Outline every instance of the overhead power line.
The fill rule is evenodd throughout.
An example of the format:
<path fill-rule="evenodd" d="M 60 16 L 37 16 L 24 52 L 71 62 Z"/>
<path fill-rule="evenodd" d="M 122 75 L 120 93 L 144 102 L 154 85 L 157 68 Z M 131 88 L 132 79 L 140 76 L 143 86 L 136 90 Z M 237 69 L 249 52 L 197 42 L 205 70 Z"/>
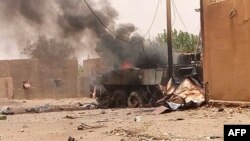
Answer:
<path fill-rule="evenodd" d="M 155 22 L 156 17 L 159 9 L 160 1 L 162 0 L 158 0 L 158 2 L 154 16 L 151 24 L 148 30 L 144 35 L 143 37 L 145 38 L 146 35 L 148 35 L 152 28 Z"/>
<path fill-rule="evenodd" d="M 187 28 L 184 22 L 183 21 L 181 16 L 178 10 L 174 0 L 173 0 L 173 4 L 174 8 L 176 11 L 180 20 L 186 31 L 187 32 L 188 32 Z"/>
<path fill-rule="evenodd" d="M 89 9 L 96 18 L 104 27 L 107 31 L 115 37 L 120 40 L 127 43 L 132 43 L 132 42 L 129 41 L 120 37 L 117 35 L 110 29 L 105 25 L 103 21 L 99 18 L 91 7 L 86 0 L 84 0 L 85 3 Z M 160 1 L 162 0 L 158 0 L 158 2 L 154 16 L 150 26 L 149 27 L 149 28 L 146 33 L 141 37 L 145 38 L 145 36 L 147 36 L 152 28 L 155 22 L 156 17 L 159 9 Z M 136 40 L 138 41 L 133 41 L 133 44 L 134 43 L 142 41 L 143 40 Z"/>
<path fill-rule="evenodd" d="M 175 9 L 173 4 L 172 3 L 173 15 L 173 21 L 172 26 L 174 26 L 176 18 L 176 13 L 174 9 Z M 171 0 L 173 1 L 175 0 Z"/>
<path fill-rule="evenodd" d="M 92 13 L 97 19 L 105 28 L 107 30 L 115 37 L 120 40 L 125 42 L 130 43 L 130 41 L 126 40 L 121 38 L 117 35 L 105 25 L 103 21 L 99 18 L 90 6 L 86 0 L 84 0 L 85 3 L 89 9 Z"/>

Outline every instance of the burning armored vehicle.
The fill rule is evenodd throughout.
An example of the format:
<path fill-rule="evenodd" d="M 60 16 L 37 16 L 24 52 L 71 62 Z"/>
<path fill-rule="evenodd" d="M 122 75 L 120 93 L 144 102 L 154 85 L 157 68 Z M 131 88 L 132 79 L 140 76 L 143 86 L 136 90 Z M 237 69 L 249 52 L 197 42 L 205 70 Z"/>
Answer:
<path fill-rule="evenodd" d="M 96 97 L 100 108 L 112 108 L 127 107 L 131 108 L 142 107 L 152 107 L 159 106 L 157 101 L 164 97 L 164 95 L 161 89 L 161 86 L 166 86 L 170 78 L 169 71 L 168 67 L 159 67 L 159 65 L 154 66 L 137 68 L 132 66 L 131 64 L 123 63 L 121 68 L 109 71 L 102 74 L 96 78 L 96 82 L 92 89 L 91 93 Z M 177 57 L 174 57 L 178 65 L 174 65 L 174 69 L 175 83 L 179 83 L 186 78 L 190 76 L 198 83 L 201 84 L 202 82 L 202 68 L 200 64 L 199 57 L 200 54 L 190 54 L 186 55 L 182 54 L 178 54 Z"/>

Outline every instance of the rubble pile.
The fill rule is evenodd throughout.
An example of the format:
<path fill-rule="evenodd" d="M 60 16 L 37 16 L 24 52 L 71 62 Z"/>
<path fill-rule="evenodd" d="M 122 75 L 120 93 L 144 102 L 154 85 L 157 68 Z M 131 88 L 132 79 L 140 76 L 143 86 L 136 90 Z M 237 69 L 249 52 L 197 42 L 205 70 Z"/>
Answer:
<path fill-rule="evenodd" d="M 186 78 L 181 82 L 179 86 L 173 83 L 173 79 L 170 79 L 167 85 L 168 86 L 162 86 L 160 87 L 164 96 L 164 97 L 157 102 L 161 106 L 157 108 L 154 112 L 155 114 L 159 114 L 168 111 L 182 110 L 191 108 L 195 108 L 201 105 L 205 102 L 205 93 L 204 91 L 194 79 L 190 78 Z"/>
<path fill-rule="evenodd" d="M 0 114 L 5 115 L 13 115 L 14 113 L 11 109 L 10 107 L 6 106 L 4 106 L 4 108 L 3 106 L 1 110 L 0 108 Z"/>

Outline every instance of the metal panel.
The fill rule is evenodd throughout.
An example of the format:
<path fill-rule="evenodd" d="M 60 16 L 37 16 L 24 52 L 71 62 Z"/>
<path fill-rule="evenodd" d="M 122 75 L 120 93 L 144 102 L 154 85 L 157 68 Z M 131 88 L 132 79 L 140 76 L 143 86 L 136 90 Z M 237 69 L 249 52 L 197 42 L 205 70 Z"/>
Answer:
<path fill-rule="evenodd" d="M 116 70 L 103 74 L 100 80 L 100 83 L 106 85 L 156 85 L 160 84 L 163 73 L 163 72 L 167 70 L 148 69 L 128 69 L 124 70 Z"/>

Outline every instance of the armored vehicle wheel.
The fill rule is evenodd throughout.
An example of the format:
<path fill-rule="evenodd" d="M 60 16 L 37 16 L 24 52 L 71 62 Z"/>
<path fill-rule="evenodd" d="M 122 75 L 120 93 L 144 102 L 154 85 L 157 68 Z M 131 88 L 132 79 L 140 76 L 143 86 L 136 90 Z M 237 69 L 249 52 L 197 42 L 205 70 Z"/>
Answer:
<path fill-rule="evenodd" d="M 124 91 L 122 90 L 117 90 L 113 93 L 113 97 L 114 107 L 117 108 L 122 108 L 127 107 L 128 94 Z"/>
<path fill-rule="evenodd" d="M 128 103 L 127 101 L 128 105 L 129 108 L 135 108 L 144 106 L 143 105 L 143 98 L 141 93 L 139 92 L 132 92 L 129 97 L 128 99 Z"/>

